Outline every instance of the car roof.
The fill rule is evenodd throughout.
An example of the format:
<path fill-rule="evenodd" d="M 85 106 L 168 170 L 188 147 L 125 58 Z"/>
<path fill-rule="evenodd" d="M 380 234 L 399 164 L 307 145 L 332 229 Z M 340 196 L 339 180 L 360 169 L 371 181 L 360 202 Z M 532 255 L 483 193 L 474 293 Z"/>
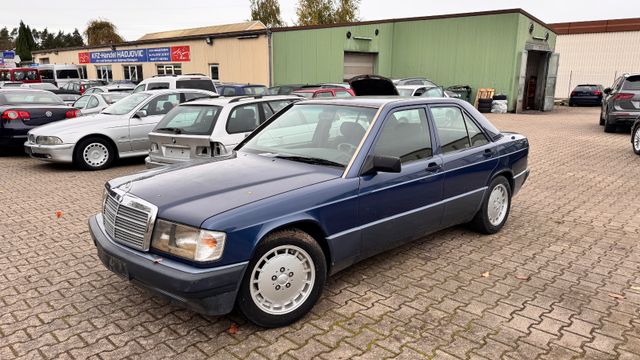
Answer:
<path fill-rule="evenodd" d="M 355 106 L 379 108 L 389 104 L 407 105 L 438 104 L 448 103 L 459 104 L 463 104 L 467 102 L 458 99 L 448 98 L 411 97 L 387 96 L 354 96 L 356 97 L 334 98 L 327 98 L 307 100 L 297 103 L 302 105 L 315 104 L 330 105 Z"/>
<path fill-rule="evenodd" d="M 257 84 L 245 84 L 227 83 L 220 83 L 220 87 L 228 86 L 231 87 L 266 87 L 265 85 Z"/>
<path fill-rule="evenodd" d="M 179 93 L 194 92 L 209 94 L 213 96 L 214 95 L 218 95 L 214 92 L 205 90 L 197 89 L 159 89 L 155 90 L 148 90 L 137 93 L 142 93 L 150 95 L 163 94 Z"/>
<path fill-rule="evenodd" d="M 313 93 L 321 91 L 332 91 L 330 90 L 339 91 L 348 91 L 349 89 L 342 87 L 334 87 L 330 88 L 326 87 L 320 87 L 316 88 L 304 88 L 296 90 L 293 92 L 298 92 Z"/>
<path fill-rule="evenodd" d="M 223 106 L 228 104 L 232 102 L 239 103 L 249 102 L 254 101 L 258 102 L 265 101 L 290 100 L 300 100 L 301 98 L 297 96 L 287 95 L 268 95 L 264 96 L 250 96 L 230 97 L 226 97 L 206 98 L 189 101 L 182 104 L 195 105 L 210 105 Z"/>
<path fill-rule="evenodd" d="M 431 88 L 430 86 L 426 85 L 397 85 L 396 87 L 397 89 L 414 90 L 421 88 L 427 88 L 425 87 Z"/>

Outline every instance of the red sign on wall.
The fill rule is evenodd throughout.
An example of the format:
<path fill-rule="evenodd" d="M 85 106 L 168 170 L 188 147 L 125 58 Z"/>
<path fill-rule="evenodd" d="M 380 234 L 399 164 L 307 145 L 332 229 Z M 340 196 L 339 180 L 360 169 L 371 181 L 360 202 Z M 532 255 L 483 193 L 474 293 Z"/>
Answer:
<path fill-rule="evenodd" d="M 88 52 L 80 52 L 79 54 L 78 52 L 79 63 L 82 64 L 86 64 L 90 63 L 90 53 Z"/>
<path fill-rule="evenodd" d="M 171 47 L 171 61 L 182 62 L 186 62 L 190 61 L 190 47 L 188 46 L 173 46 L 175 47 Z"/>

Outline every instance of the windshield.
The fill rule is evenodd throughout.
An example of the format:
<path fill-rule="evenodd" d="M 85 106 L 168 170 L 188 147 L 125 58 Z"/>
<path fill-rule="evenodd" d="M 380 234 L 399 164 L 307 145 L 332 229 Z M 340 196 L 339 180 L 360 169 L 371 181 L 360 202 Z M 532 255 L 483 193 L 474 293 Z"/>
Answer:
<path fill-rule="evenodd" d="M 130 112 L 144 101 L 151 95 L 148 94 L 139 93 L 128 96 L 120 101 L 113 104 L 103 110 L 102 113 L 106 114 L 121 115 L 126 114 Z"/>
<path fill-rule="evenodd" d="M 377 111 L 375 108 L 333 105 L 309 105 L 299 104 L 292 107 L 262 129 L 243 145 L 241 150 L 271 156 L 286 158 L 296 161 L 312 162 L 341 167 L 346 167 L 369 127 Z"/>
<path fill-rule="evenodd" d="M 78 70 L 74 69 L 73 70 L 69 69 L 65 70 L 57 70 L 56 73 L 56 77 L 59 79 L 78 79 L 80 78 Z"/>
<path fill-rule="evenodd" d="M 65 104 L 59 97 L 52 93 L 43 91 L 28 90 L 30 91 L 19 91 L 5 92 L 0 95 L 0 99 L 4 96 L 4 101 L 0 100 L 0 103 L 9 104 Z"/>
<path fill-rule="evenodd" d="M 187 80 L 178 80 L 176 83 L 176 88 L 181 89 L 195 89 L 206 90 L 215 92 L 215 88 L 212 81 L 207 79 L 189 79 Z"/>
<path fill-rule="evenodd" d="M 167 114 L 157 125 L 154 131 L 177 134 L 206 135 L 210 135 L 212 132 L 221 109 L 221 107 L 217 106 L 190 105 L 188 106 L 178 106 Z"/>
<path fill-rule="evenodd" d="M 413 94 L 413 89 L 401 89 L 399 88 L 397 89 L 400 96 L 412 96 Z"/>

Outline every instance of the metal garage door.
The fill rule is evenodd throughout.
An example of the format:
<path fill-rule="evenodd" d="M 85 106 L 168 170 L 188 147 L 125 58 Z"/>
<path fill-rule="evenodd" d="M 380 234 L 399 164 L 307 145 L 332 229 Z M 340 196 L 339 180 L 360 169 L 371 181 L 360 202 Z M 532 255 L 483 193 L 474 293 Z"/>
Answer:
<path fill-rule="evenodd" d="M 355 76 L 359 75 L 370 74 L 374 74 L 376 57 L 376 54 L 366 53 L 356 53 L 344 52 L 344 79 L 345 81 Z"/>

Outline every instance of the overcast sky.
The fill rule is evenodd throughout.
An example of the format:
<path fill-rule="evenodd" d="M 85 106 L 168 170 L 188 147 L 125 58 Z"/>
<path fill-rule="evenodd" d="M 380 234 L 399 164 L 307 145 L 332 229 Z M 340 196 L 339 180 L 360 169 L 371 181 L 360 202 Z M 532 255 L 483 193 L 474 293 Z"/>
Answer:
<path fill-rule="evenodd" d="M 249 0 L 100 0 L 96 1 L 84 0 L 31 0 L 26 7 L 22 1 L 1 0 L 0 28 L 6 26 L 10 28 L 16 27 L 21 19 L 33 28 L 42 29 L 70 31 L 77 27 L 82 31 L 91 18 L 104 18 L 114 22 L 126 40 L 136 40 L 145 33 L 244 21 L 250 19 Z M 640 17 L 640 1 L 635 0 L 485 0 L 361 0 L 360 19 L 371 20 L 456 13 L 513 8 L 522 8 L 547 23 L 572 21 Z M 280 0 L 283 19 L 290 25 L 295 24 L 295 8 L 298 0 Z"/>

